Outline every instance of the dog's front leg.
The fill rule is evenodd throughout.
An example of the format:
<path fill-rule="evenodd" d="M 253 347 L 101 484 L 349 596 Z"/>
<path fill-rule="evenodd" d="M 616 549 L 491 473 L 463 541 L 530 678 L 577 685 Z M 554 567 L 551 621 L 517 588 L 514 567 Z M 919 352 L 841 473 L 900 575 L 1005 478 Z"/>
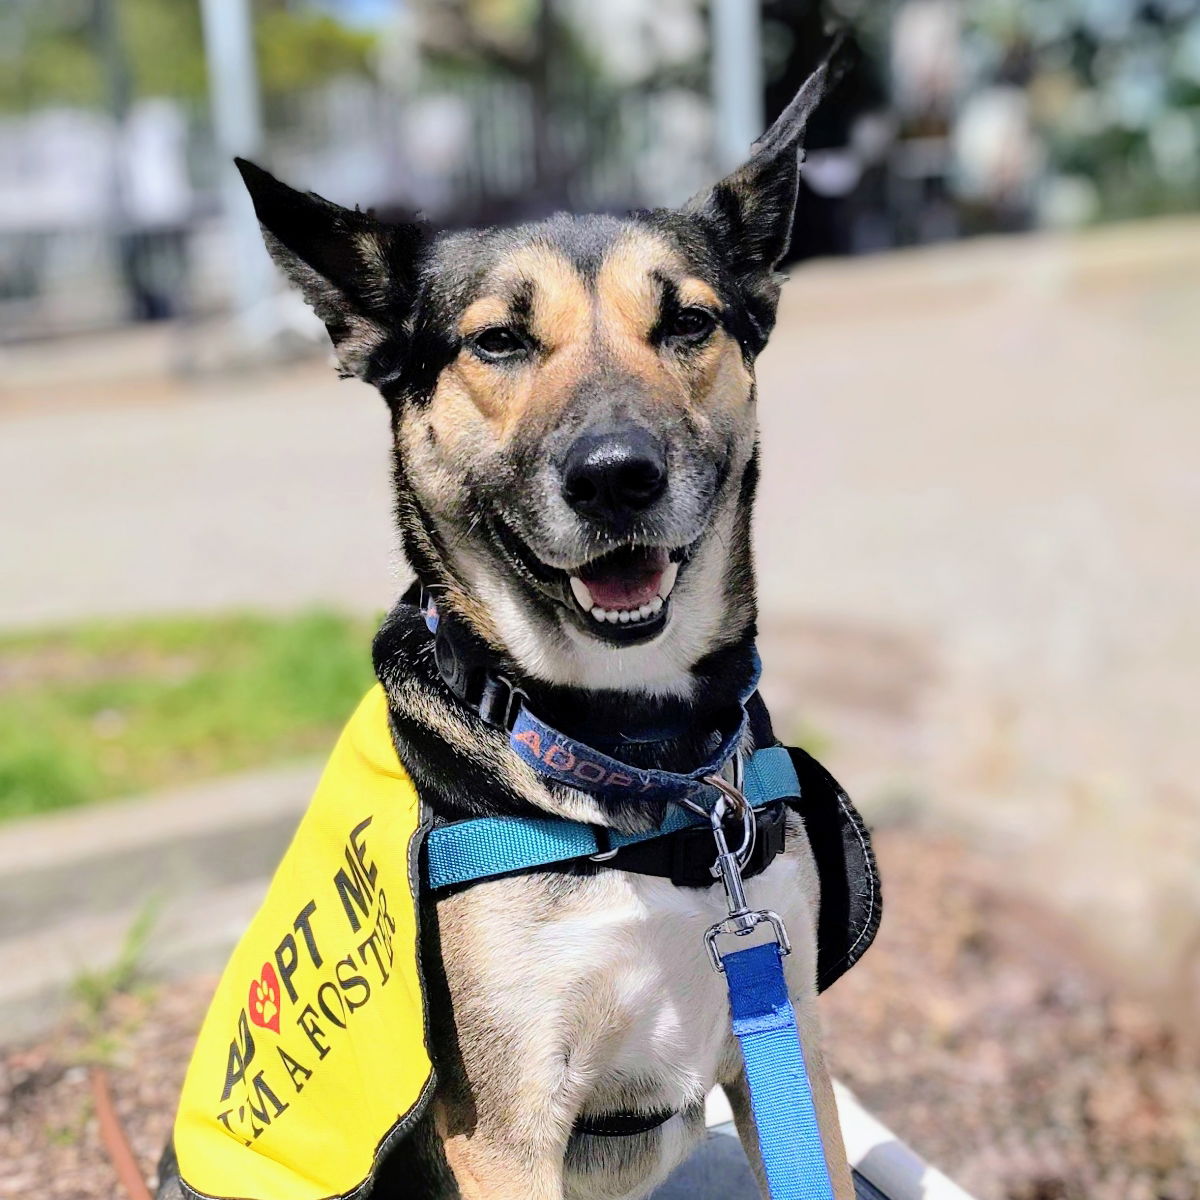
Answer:
<path fill-rule="evenodd" d="M 520 1088 L 510 1067 L 507 1072 L 498 1070 L 469 1092 L 453 1088 L 434 1100 L 434 1126 L 441 1141 L 446 1162 L 462 1200 L 562 1200 L 564 1164 L 570 1124 L 553 1106 L 554 1093 L 544 1088 Z"/>
<path fill-rule="evenodd" d="M 803 1051 L 827 1165 L 836 1200 L 854 1200 L 854 1190 L 843 1141 L 833 1091 L 821 1048 L 818 1025 L 813 1004 L 801 1006 L 797 1004 L 797 1014 Z M 770 1200 L 745 1073 L 740 1065 L 735 1077 L 722 1087 L 729 1101 L 740 1140 L 750 1162 L 763 1197 Z"/>
<path fill-rule="evenodd" d="M 510 1137 L 491 1137 L 477 1129 L 473 1133 L 450 1136 L 444 1143 L 446 1159 L 464 1200 L 561 1200 L 563 1193 L 563 1153 L 560 1148 L 554 1155 L 513 1143 Z"/>
<path fill-rule="evenodd" d="M 746 1077 L 743 1069 L 739 1069 L 735 1077 L 730 1081 L 722 1084 L 722 1089 L 729 1102 L 740 1141 L 754 1174 L 761 1196 L 769 1200 L 769 1193 L 755 1124 L 753 1118 Z"/>

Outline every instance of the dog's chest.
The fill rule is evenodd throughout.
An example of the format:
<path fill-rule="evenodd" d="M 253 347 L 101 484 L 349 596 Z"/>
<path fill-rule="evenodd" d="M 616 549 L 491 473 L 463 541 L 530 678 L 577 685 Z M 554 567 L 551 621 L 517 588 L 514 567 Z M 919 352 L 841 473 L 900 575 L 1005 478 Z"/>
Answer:
<path fill-rule="evenodd" d="M 487 1027 L 507 1030 L 520 1070 L 547 1076 L 545 1082 L 579 1111 L 603 1111 L 633 1106 L 681 1109 L 698 1102 L 719 1079 L 731 1047 L 727 995 L 723 978 L 713 970 L 704 946 L 704 932 L 727 913 L 722 888 L 680 888 L 661 878 L 604 870 L 587 879 L 535 875 L 481 885 L 454 899 L 469 901 L 444 928 L 452 936 L 471 927 L 469 955 L 442 941 L 457 1014 L 487 1013 Z M 813 938 L 818 897 L 815 868 L 801 833 L 795 850 L 777 859 L 764 873 L 746 883 L 750 904 L 779 912 L 797 944 L 787 968 L 797 990 L 812 986 L 815 949 Z"/>

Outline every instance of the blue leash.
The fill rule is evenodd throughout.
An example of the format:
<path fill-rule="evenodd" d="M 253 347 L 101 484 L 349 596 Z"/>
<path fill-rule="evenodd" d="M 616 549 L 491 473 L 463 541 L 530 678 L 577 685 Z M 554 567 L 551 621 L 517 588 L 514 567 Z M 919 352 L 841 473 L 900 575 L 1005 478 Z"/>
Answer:
<path fill-rule="evenodd" d="M 721 960 L 728 986 L 733 1032 L 740 1042 L 759 1144 L 772 1200 L 832 1200 L 833 1195 L 811 1090 L 801 1050 L 795 1014 L 788 996 L 780 944 L 768 942 L 724 955 Z"/>
<path fill-rule="evenodd" d="M 729 915 L 709 928 L 704 939 L 714 969 L 726 975 L 733 1031 L 740 1044 L 762 1160 L 772 1200 L 833 1200 L 833 1192 L 782 959 L 792 951 L 781 917 L 769 910 L 750 909 L 744 890 L 739 856 L 747 843 L 736 852 L 728 846 L 723 825 L 727 802 L 746 810 L 746 797 L 717 777 L 709 781 L 720 796 L 709 817 L 717 852 L 714 868 L 725 890 Z M 716 940 L 723 935 L 745 936 L 761 925 L 770 925 L 774 940 L 743 950 L 720 954 Z"/>

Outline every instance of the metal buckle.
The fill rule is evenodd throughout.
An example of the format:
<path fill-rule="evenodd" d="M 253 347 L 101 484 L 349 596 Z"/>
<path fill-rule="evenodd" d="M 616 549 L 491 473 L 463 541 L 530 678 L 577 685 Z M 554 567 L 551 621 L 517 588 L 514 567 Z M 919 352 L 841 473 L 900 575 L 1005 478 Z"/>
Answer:
<path fill-rule="evenodd" d="M 594 854 L 588 856 L 590 861 L 599 863 L 610 860 L 618 853 L 621 847 L 612 847 L 610 830 L 606 826 L 594 825 L 590 827 L 599 847 L 602 838 L 605 848 Z"/>
<path fill-rule="evenodd" d="M 782 919 L 772 910 L 754 910 L 749 907 L 744 888 L 741 869 L 753 852 L 756 826 L 754 814 L 740 789 L 715 775 L 704 780 L 718 791 L 718 800 L 709 812 L 688 801 L 688 807 L 705 812 L 717 848 L 717 857 L 712 869 L 714 876 L 720 879 L 725 892 L 728 911 L 727 917 L 710 927 L 705 934 L 705 943 L 713 968 L 723 974 L 724 968 L 716 943 L 719 936 L 726 934 L 743 937 L 764 923 L 770 924 L 782 955 L 790 954 L 791 945 Z M 723 823 L 726 812 L 730 807 L 743 818 L 743 839 L 738 851 L 731 850 L 726 839 Z"/>
<path fill-rule="evenodd" d="M 750 910 L 743 914 L 736 914 L 736 919 L 740 921 L 749 920 L 749 924 L 744 927 L 726 928 L 735 918 L 734 914 L 709 928 L 705 934 L 705 942 L 713 969 L 719 973 L 724 973 L 724 967 L 715 939 L 724 934 L 731 934 L 737 936 L 745 936 L 762 923 L 770 923 L 781 955 L 785 956 L 791 953 L 791 945 L 783 920 L 772 910 Z"/>
<path fill-rule="evenodd" d="M 745 798 L 739 784 L 731 784 L 716 775 L 707 777 L 706 782 L 717 789 L 722 797 L 709 815 L 714 830 L 721 828 L 722 840 L 724 834 L 723 823 L 725 812 L 722 800 L 731 808 L 735 816 L 740 816 L 743 824 L 743 840 L 735 854 L 739 867 L 745 867 L 754 851 L 757 834 L 757 824 L 754 812 Z M 718 866 L 715 862 L 712 871 L 714 877 L 719 877 Z M 742 757 L 738 754 L 736 761 L 740 763 Z"/>

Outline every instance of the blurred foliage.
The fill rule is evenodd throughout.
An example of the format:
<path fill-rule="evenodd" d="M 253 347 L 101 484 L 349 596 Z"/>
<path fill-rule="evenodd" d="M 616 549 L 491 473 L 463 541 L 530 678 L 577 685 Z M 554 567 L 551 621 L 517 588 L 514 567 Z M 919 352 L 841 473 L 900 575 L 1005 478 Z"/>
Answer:
<path fill-rule="evenodd" d="M 164 96 L 195 100 L 204 97 L 207 84 L 199 0 L 6 0 L 0 24 L 0 109 L 26 110 L 45 105 L 67 104 L 97 107 L 108 105 L 112 69 L 126 74 L 131 97 Z M 268 96 L 303 90 L 339 75 L 368 73 L 376 40 L 374 33 L 345 27 L 327 12 L 306 9 L 278 0 L 253 0 L 256 44 L 262 88 Z M 113 4 L 121 63 L 106 58 L 102 4 Z"/>
<path fill-rule="evenodd" d="M 529 143 L 534 169 L 537 212 L 575 206 L 574 185 L 585 176 L 619 175 L 629 162 L 630 146 L 624 114 L 631 98 L 680 89 L 704 93 L 707 89 L 707 70 L 703 55 L 678 56 L 662 52 L 634 55 L 641 62 L 631 67 L 627 55 L 614 54 L 612 27 L 599 17 L 584 0 L 410 0 L 425 86 L 434 89 L 441 85 L 491 79 L 515 85 L 527 98 L 529 109 Z M 649 35 L 631 19 L 618 39 L 625 50 Z M 702 0 L 690 0 L 699 9 Z"/>
<path fill-rule="evenodd" d="M 246 616 L 162 619 L 123 623 L 100 622 L 65 631 L 0 637 L 0 819 L 76 805 L 306 755 L 322 755 L 372 681 L 370 646 L 375 622 L 316 612 L 287 617 Z"/>
<path fill-rule="evenodd" d="M 23 109 L 46 103 L 97 104 L 104 93 L 101 64 L 95 48 L 95 30 L 88 5 L 77 0 L 10 0 L 0 15 L 0 109 Z"/>
<path fill-rule="evenodd" d="M 707 88 L 707 65 L 703 58 L 648 55 L 641 77 L 613 79 L 610 49 L 598 44 L 596 23 L 582 0 L 408 0 L 417 17 L 423 60 L 436 71 L 477 74 L 482 71 L 528 79 L 548 70 L 552 83 L 561 90 L 610 88 L 615 92 L 631 87 L 658 91 L 678 86 L 700 89 Z M 701 9 L 703 0 L 692 0 Z"/>
<path fill-rule="evenodd" d="M 909 0 L 891 5 L 845 0 L 799 5 L 790 0 L 762 0 L 768 93 L 820 56 L 832 27 L 845 28 L 864 59 L 858 96 L 845 83 L 812 127 L 816 148 L 845 146 L 853 116 L 880 112 L 899 138 L 954 140 L 964 128 L 1002 169 L 1006 135 L 1031 162 L 1020 187 L 1021 221 L 1078 224 L 1086 220 L 1190 209 L 1200 205 L 1200 0 Z M 703 48 L 676 55 L 652 29 L 659 17 L 668 24 L 689 12 L 702 27 L 706 0 L 681 0 L 681 5 L 607 8 L 582 0 L 409 0 L 380 31 L 342 24 L 331 0 L 252 0 L 262 89 L 268 101 L 306 92 L 339 75 L 381 76 L 380 85 L 450 92 L 499 82 L 529 102 L 528 136 L 539 205 L 548 208 L 572 202 L 571 181 L 584 175 L 618 174 L 631 150 L 623 131 L 630 98 L 677 89 L 705 94 L 708 68 Z M 199 0 L 0 0 L 0 110 L 26 110 L 51 103 L 120 108 L 128 97 L 164 96 L 197 102 L 207 88 Z M 950 39 L 929 52 L 956 79 L 929 112 L 884 112 L 896 29 L 919 9 L 941 21 Z M 1012 120 L 1005 130 L 970 123 L 967 114 L 975 100 L 1008 98 Z M 951 167 L 937 184 L 967 205 L 978 203 L 963 184 L 960 153 L 957 180 Z"/>
<path fill-rule="evenodd" d="M 117 4 L 117 26 L 130 71 L 132 95 L 137 96 L 174 96 L 190 98 L 204 95 L 206 84 L 199 5 L 191 0 L 120 0 Z"/>
<path fill-rule="evenodd" d="M 115 997 L 133 991 L 143 980 L 146 973 L 146 953 L 161 912 L 161 898 L 152 894 L 144 901 L 127 930 L 115 960 L 101 968 L 81 970 L 72 982 L 71 991 L 82 1004 L 85 1018 L 93 1028 L 104 1015 Z M 105 1043 L 95 1043 L 92 1048 L 97 1059 L 102 1061 L 108 1058 Z"/>
<path fill-rule="evenodd" d="M 260 13 L 256 22 L 255 34 L 260 72 L 264 91 L 280 93 L 300 91 L 322 81 L 346 74 L 368 74 L 376 36 L 368 31 L 348 29 L 327 13 L 300 13 L 277 4 L 270 6 L 259 2 Z"/>
<path fill-rule="evenodd" d="M 995 84 L 1017 85 L 1027 92 L 1033 125 L 1045 149 L 1048 180 L 1069 181 L 1097 217 L 1124 217 L 1190 209 L 1200 204 L 1200 1 L 1190 0 L 980 0 L 963 8 L 963 39 L 968 75 L 964 82 L 968 91 Z"/>

